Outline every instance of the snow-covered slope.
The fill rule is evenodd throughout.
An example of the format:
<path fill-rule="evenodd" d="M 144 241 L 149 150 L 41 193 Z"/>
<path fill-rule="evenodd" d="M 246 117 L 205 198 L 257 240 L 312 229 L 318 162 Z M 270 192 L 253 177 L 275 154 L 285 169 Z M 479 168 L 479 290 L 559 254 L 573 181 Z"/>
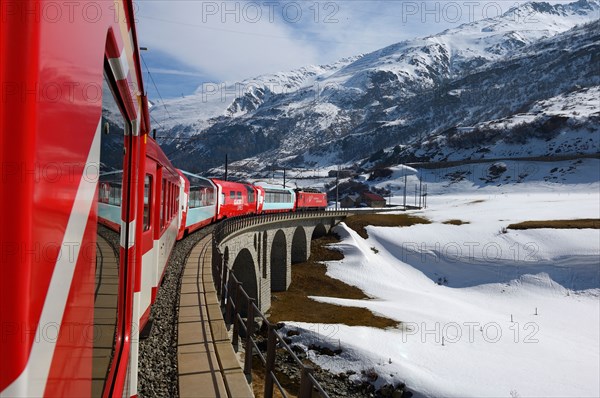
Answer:
<path fill-rule="evenodd" d="M 600 164 L 597 158 L 566 162 L 507 162 L 509 182 L 498 185 L 480 180 L 488 174 L 485 165 L 475 165 L 439 170 L 421 170 L 421 176 L 429 187 L 428 209 L 413 213 L 429 218 L 432 224 L 404 227 L 367 227 L 369 238 L 365 240 L 344 225 L 336 228 L 343 241 L 335 245 L 345 256 L 344 260 L 327 263 L 328 275 L 360 288 L 374 299 L 358 300 L 318 297 L 312 299 L 343 306 L 359 306 L 403 323 L 397 328 L 382 329 L 341 325 L 288 323 L 288 328 L 299 329 L 300 335 L 291 337 L 292 343 L 307 348 L 312 344 L 341 348 L 341 354 L 332 357 L 309 351 L 308 356 L 321 366 L 337 372 L 355 371 L 355 378 L 360 379 L 362 371 L 378 374 L 376 385 L 404 383 L 419 397 L 597 397 L 600 393 L 600 229 L 566 230 L 556 229 L 506 230 L 507 225 L 522 221 L 585 218 L 600 218 Z M 554 168 L 567 171 L 557 184 L 544 181 Z M 379 185 L 401 187 L 404 183 L 401 172 Z M 443 176 L 466 171 L 470 177 L 454 183 Z M 402 202 L 401 190 L 393 188 L 393 202 Z M 442 223 L 451 219 L 464 221 L 461 226 Z M 519 180 L 525 169 L 529 176 Z"/>
<path fill-rule="evenodd" d="M 532 103 L 527 112 L 515 114 L 505 118 L 479 123 L 470 127 L 456 127 L 437 135 L 433 135 L 402 150 L 396 155 L 397 159 L 408 156 L 430 161 L 453 161 L 469 159 L 488 159 L 557 156 L 581 154 L 594 154 L 600 152 L 600 86 L 593 86 Z M 394 163 L 390 158 L 385 161 Z"/>
<path fill-rule="evenodd" d="M 205 129 L 215 123 L 215 119 L 221 117 L 235 118 L 257 109 L 271 95 L 292 93 L 307 87 L 314 87 L 317 77 L 323 78 L 361 57 L 359 56 L 346 58 L 329 65 L 310 65 L 292 71 L 261 75 L 238 82 L 230 83 L 225 82 L 215 83 L 211 82 L 198 87 L 194 94 L 182 98 L 170 99 L 165 102 L 167 110 L 163 107 L 152 108 L 152 114 L 173 137 L 192 136 L 200 133 Z"/>

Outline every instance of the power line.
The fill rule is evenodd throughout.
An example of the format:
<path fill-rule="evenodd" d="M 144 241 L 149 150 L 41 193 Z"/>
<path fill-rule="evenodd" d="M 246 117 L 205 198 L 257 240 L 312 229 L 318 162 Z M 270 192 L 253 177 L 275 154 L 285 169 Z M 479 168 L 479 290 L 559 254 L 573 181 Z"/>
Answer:
<path fill-rule="evenodd" d="M 153 122 L 157 124 L 160 128 L 164 130 L 164 127 L 154 118 L 150 112 L 149 113 L 150 117 Z"/>
<path fill-rule="evenodd" d="M 163 99 L 150 71 L 148 66 L 141 52 L 140 51 L 140 56 L 147 70 L 149 76 L 155 88 L 164 108 L 167 114 L 170 119 L 173 119 L 170 114 Z"/>

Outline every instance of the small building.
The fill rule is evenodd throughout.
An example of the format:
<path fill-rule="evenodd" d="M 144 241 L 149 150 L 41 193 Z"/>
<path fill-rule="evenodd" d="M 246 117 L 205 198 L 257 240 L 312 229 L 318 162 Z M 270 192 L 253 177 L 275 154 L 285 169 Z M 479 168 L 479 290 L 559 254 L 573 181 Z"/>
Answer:
<path fill-rule="evenodd" d="M 386 199 L 380 195 L 377 194 L 372 192 L 366 191 L 361 194 L 361 201 L 370 207 L 374 208 L 378 208 L 385 207 L 386 203 Z"/>
<path fill-rule="evenodd" d="M 346 169 L 341 169 L 343 170 L 329 170 L 328 175 L 329 177 L 333 178 L 337 176 L 339 178 L 347 178 L 352 177 L 354 171 Z"/>
<path fill-rule="evenodd" d="M 359 206 L 361 202 L 361 196 L 358 194 L 348 194 L 350 195 L 346 195 L 340 200 L 340 204 L 341 208 L 354 208 Z"/>

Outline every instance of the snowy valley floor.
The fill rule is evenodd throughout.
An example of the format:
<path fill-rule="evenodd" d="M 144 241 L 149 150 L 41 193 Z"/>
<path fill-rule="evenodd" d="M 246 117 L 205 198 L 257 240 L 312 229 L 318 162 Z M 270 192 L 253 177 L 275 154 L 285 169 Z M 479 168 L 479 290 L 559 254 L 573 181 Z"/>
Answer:
<path fill-rule="evenodd" d="M 319 339 L 321 345 L 341 346 L 344 352 L 334 357 L 310 353 L 311 359 L 322 367 L 336 372 L 372 369 L 379 375 L 375 385 L 404 382 L 417 396 L 490 397 L 598 397 L 600 391 L 600 229 L 539 229 L 519 230 L 505 229 L 509 224 L 523 221 L 589 218 L 600 219 L 600 161 L 592 159 L 578 163 L 574 169 L 569 169 L 572 163 L 524 165 L 510 162 L 506 167 L 529 167 L 529 176 L 507 179 L 501 184 L 468 178 L 450 183 L 431 170 L 423 175 L 429 189 L 428 209 L 412 213 L 431 219 L 432 224 L 403 227 L 367 227 L 368 238 L 364 239 L 343 223 L 335 230 L 343 239 L 336 247 L 344 253 L 344 260 L 327 262 L 327 275 L 361 288 L 372 300 L 356 300 L 316 297 L 312 299 L 339 305 L 364 307 L 375 313 L 401 322 L 401 327 L 385 329 L 339 325 L 289 322 L 287 326 L 312 331 L 292 338 L 293 342 L 307 346 Z M 399 170 L 379 186 L 400 187 L 405 171 Z M 461 225 L 442 224 L 451 218 L 469 222 Z M 485 174 L 485 165 L 478 165 L 471 175 Z M 565 172 L 556 179 L 551 178 L 558 173 L 557 166 Z M 394 201 L 400 202 L 400 191 L 396 189 Z"/>

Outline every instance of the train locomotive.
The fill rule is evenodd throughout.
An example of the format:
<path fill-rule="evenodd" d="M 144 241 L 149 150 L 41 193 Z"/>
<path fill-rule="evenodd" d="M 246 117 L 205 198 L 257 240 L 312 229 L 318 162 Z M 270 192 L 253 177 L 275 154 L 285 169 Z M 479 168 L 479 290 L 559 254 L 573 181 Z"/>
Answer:
<path fill-rule="evenodd" d="M 296 190 L 202 178 L 176 169 L 149 134 L 151 130 L 147 99 L 143 83 L 133 1 L 123 0 L 78 4 L 88 11 L 81 15 L 73 2 L 38 0 L 1 2 L 3 19 L 0 25 L 0 120 L 2 183 L 0 194 L 2 265 L 0 269 L 0 397 L 46 396 L 79 397 L 138 396 L 138 348 L 140 332 L 146 325 L 171 251 L 177 240 L 210 223 L 237 216 L 304 209 Z M 118 260 L 110 270 L 98 260 L 105 242 L 100 224 L 119 232 L 117 241 Z M 326 207 L 324 198 L 315 208 Z M 57 7 L 65 7 L 59 15 L 55 13 Z"/>

